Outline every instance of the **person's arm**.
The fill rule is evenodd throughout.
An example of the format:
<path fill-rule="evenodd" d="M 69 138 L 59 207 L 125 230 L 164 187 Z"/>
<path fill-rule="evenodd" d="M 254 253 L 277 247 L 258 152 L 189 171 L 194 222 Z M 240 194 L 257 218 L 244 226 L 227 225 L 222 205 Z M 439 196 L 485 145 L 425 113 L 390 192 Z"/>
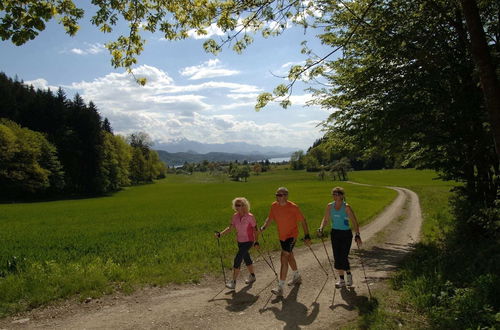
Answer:
<path fill-rule="evenodd" d="M 346 212 L 354 227 L 355 233 L 355 240 L 358 244 L 362 244 L 362 240 L 361 240 L 359 228 L 359 224 L 353 210 L 352 209 L 350 205 L 346 205 Z"/>
<path fill-rule="evenodd" d="M 215 235 L 216 238 L 220 238 L 223 234 L 224 235 L 229 232 L 234 228 L 234 225 L 231 223 L 230 225 L 226 227 L 223 231 L 219 232 L 216 232 Z"/>
<path fill-rule="evenodd" d="M 321 235 L 323 234 L 323 230 L 327 223 L 330 222 L 330 212 L 331 204 L 328 204 L 325 210 L 325 213 L 322 220 L 319 228 L 318 229 L 319 235 Z"/>
<path fill-rule="evenodd" d="M 255 225 L 253 228 L 253 236 L 254 238 L 253 247 L 258 248 L 259 248 L 258 236 L 260 232 L 258 229 L 259 228 Z"/>
<path fill-rule="evenodd" d="M 308 245 L 310 245 L 311 244 L 311 240 L 310 236 L 307 222 L 305 218 L 302 221 L 302 225 L 304 233 L 304 242 Z"/>
<path fill-rule="evenodd" d="M 260 228 L 261 233 L 263 231 L 267 228 L 268 224 L 274 220 L 272 218 L 271 220 L 268 216 L 264 222 L 264 223 Z"/>

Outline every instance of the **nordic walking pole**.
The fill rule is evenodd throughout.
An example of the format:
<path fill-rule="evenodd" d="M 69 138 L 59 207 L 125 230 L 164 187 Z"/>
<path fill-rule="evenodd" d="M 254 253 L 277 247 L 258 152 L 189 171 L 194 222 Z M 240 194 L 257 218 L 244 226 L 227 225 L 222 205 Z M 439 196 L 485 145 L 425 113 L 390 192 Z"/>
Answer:
<path fill-rule="evenodd" d="M 278 275 L 274 268 L 271 265 L 263 255 L 260 251 L 260 249 L 255 249 L 257 250 L 259 255 L 260 255 L 263 260 L 264 258 L 264 260 L 269 267 L 274 273 L 277 279 L 278 279 Z"/>
<path fill-rule="evenodd" d="M 308 245 L 309 248 L 312 253 L 319 264 L 325 273 L 327 277 L 328 276 L 330 275 L 328 273 L 317 257 L 315 253 L 311 247 L 312 246 Z"/>
<path fill-rule="evenodd" d="M 368 291 L 369 295 L 371 301 L 372 299 L 371 291 L 369 287 L 367 278 L 365 269 L 362 258 L 361 253 L 359 257 L 361 263 L 364 275 L 366 286 L 367 284 L 367 286 Z M 358 241 L 356 239 L 356 242 L 358 250 L 360 250 L 360 246 Z"/>
<path fill-rule="evenodd" d="M 328 261 L 329 265 L 330 264 L 332 272 L 336 281 L 336 275 L 333 266 L 332 262 L 330 260 L 329 255 L 327 251 L 327 249 L 323 238 L 323 234 L 318 228 L 318 237 L 319 235 L 322 242 L 324 248 Z"/>
<path fill-rule="evenodd" d="M 272 258 L 270 254 L 269 249 L 267 249 L 267 253 L 270 260 L 273 271 L 276 273 L 275 268 L 273 263 Z M 263 242 L 267 244 L 265 239 L 264 237 L 263 230 L 261 230 L 261 234 Z"/>
<path fill-rule="evenodd" d="M 221 267 L 224 279 L 224 285 L 227 282 L 224 267 L 223 265 L 222 252 L 219 240 L 220 240 L 220 232 L 216 231 L 215 232 L 217 235 L 217 242 L 219 250 L 219 254 L 221 263 Z"/>

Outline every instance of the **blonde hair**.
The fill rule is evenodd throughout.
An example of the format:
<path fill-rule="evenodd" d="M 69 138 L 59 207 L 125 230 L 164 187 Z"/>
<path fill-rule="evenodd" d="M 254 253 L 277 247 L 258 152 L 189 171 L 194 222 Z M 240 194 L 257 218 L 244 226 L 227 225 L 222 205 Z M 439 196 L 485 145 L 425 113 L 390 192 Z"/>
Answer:
<path fill-rule="evenodd" d="M 287 194 L 287 196 L 289 192 L 287 188 L 285 187 L 279 187 L 276 191 L 276 193 L 282 192 Z"/>
<path fill-rule="evenodd" d="M 332 191 L 332 195 L 333 193 L 337 193 L 341 195 L 342 195 L 342 196 L 344 200 L 345 194 L 344 190 L 343 188 L 338 186 L 338 187 L 333 188 Z"/>
<path fill-rule="evenodd" d="M 240 202 L 243 206 L 243 208 L 247 214 L 250 210 L 250 204 L 248 200 L 244 197 L 237 197 L 232 200 L 232 207 L 234 211 L 237 211 L 235 204 L 238 202 Z"/>

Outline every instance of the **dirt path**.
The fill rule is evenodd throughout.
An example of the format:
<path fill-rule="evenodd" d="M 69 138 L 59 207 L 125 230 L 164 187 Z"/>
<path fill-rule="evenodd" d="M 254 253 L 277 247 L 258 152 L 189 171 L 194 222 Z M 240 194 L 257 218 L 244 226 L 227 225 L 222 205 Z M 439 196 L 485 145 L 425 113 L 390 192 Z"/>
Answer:
<path fill-rule="evenodd" d="M 303 280 L 303 285 L 286 288 L 284 300 L 276 299 L 269 290 L 275 285 L 274 274 L 263 260 L 256 258 L 256 272 L 258 279 L 252 286 L 246 286 L 240 280 L 235 293 L 227 293 L 220 278 L 203 280 L 199 285 L 187 285 L 145 289 L 128 296 L 119 294 L 81 303 L 69 301 L 54 306 L 37 309 L 17 316 L 0 320 L 0 329 L 152 329 L 303 329 L 333 329 L 358 317 L 358 308 L 369 299 L 368 286 L 372 292 L 382 280 L 387 279 L 403 255 L 411 249 L 411 245 L 418 240 L 422 220 L 418 197 L 414 192 L 401 188 L 392 188 L 398 192 L 397 198 L 372 222 L 360 230 L 365 243 L 361 252 L 354 246 L 350 257 L 355 285 L 353 289 L 334 289 L 334 280 L 322 243 L 316 244 L 311 248 L 331 275 L 327 276 L 307 247 L 296 248 L 295 254 Z M 278 251 L 273 255 L 274 265 L 278 264 Z M 360 259 L 364 265 L 368 281 L 366 283 Z M 331 245 L 325 241 L 328 252 L 331 258 Z M 247 273 L 242 271 L 242 279 Z M 334 291 L 335 299 L 332 306 Z"/>

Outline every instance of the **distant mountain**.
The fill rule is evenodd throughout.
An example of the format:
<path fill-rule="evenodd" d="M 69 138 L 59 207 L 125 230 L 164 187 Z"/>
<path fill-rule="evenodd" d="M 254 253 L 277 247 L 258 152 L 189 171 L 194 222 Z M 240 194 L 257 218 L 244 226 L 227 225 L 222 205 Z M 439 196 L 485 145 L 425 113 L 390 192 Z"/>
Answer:
<path fill-rule="evenodd" d="M 246 160 L 250 162 L 255 161 L 259 161 L 271 158 L 261 154 L 247 155 L 231 153 L 214 152 L 210 152 L 205 154 L 193 153 L 181 152 L 171 153 L 161 150 L 156 150 L 158 153 L 161 160 L 165 162 L 169 166 L 175 166 L 182 165 L 186 162 L 191 163 L 199 163 L 205 160 L 212 162 L 216 161 L 219 162 L 224 162 L 235 161 L 242 162 Z"/>
<path fill-rule="evenodd" d="M 188 140 L 183 138 L 169 143 L 164 143 L 156 142 L 153 147 L 155 150 L 163 150 L 171 153 L 188 152 L 192 154 L 196 153 L 205 154 L 214 152 L 217 153 L 230 153 L 244 155 L 265 155 L 268 157 L 282 157 L 289 156 L 294 152 L 298 150 L 297 148 L 284 147 L 278 146 L 267 147 L 254 144 L 250 144 L 243 142 L 232 142 L 220 144 L 209 144 Z"/>

